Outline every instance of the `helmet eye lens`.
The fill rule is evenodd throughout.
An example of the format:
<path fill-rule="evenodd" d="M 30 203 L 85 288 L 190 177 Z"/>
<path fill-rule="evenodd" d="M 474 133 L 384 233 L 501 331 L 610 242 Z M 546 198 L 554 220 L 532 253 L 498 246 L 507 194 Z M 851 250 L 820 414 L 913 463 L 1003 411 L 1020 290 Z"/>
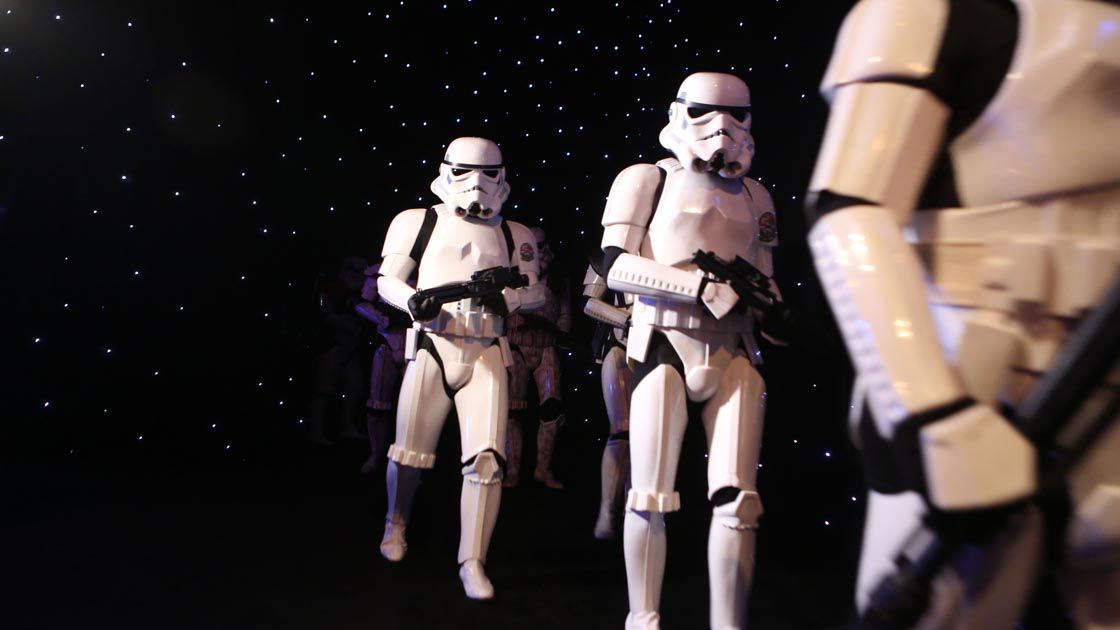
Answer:
<path fill-rule="evenodd" d="M 500 171 L 497 169 L 487 169 L 482 172 L 488 177 L 493 178 L 498 178 Z"/>
<path fill-rule="evenodd" d="M 750 111 L 749 107 L 716 107 L 698 106 L 694 105 L 687 108 L 687 114 L 690 119 L 698 119 L 714 112 L 722 112 L 731 116 L 738 122 L 745 122 L 748 116 Z"/>
<path fill-rule="evenodd" d="M 472 169 L 459 168 L 451 167 L 451 174 L 456 177 L 458 177 L 466 174 Z"/>

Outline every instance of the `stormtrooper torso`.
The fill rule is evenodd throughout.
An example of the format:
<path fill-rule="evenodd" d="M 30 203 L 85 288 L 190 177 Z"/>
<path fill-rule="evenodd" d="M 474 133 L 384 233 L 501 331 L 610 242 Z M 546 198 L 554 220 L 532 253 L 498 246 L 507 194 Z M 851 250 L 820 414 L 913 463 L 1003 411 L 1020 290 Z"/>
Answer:
<path fill-rule="evenodd" d="M 737 180 L 726 180 L 681 169 L 674 160 L 667 174 L 663 192 L 648 228 L 648 239 L 643 245 L 641 254 L 664 264 L 681 267 L 689 265 L 695 252 L 700 249 L 714 252 L 722 258 L 730 259 L 739 254 L 747 259 L 757 240 L 757 221 L 751 203 L 749 189 Z"/>
<path fill-rule="evenodd" d="M 1019 13 L 1019 34 L 1011 67 L 993 100 L 975 123 L 952 143 L 951 149 L 960 196 L 967 206 L 985 205 L 1015 199 L 1027 199 L 1117 184 L 1120 180 L 1120 6 L 1096 0 L 1014 0 Z"/>
<path fill-rule="evenodd" d="M 948 145 L 958 194 L 963 206 L 916 213 L 908 233 L 930 271 L 932 300 L 946 354 L 957 359 L 963 334 L 980 326 L 1012 331 L 1019 349 L 1011 364 L 1031 372 L 1044 372 L 1067 335 L 1070 322 L 1097 302 L 1120 264 L 1120 6 L 1097 0 L 1016 0 L 1018 32 L 1010 68 L 980 116 Z"/>
<path fill-rule="evenodd" d="M 500 217 L 487 221 L 463 219 L 450 214 L 441 203 L 435 207 L 439 216 L 418 267 L 417 290 L 453 283 L 469 281 L 473 273 L 488 268 L 511 265 Z M 478 337 L 497 337 L 503 334 L 503 318 L 482 307 L 476 299 L 468 298 L 444 305 L 438 317 L 421 325 L 426 330 L 461 336 Z"/>
<path fill-rule="evenodd" d="M 655 209 L 639 254 L 660 263 L 701 273 L 691 261 L 697 250 L 711 251 L 727 261 L 740 256 L 767 273 L 771 273 L 768 254 L 760 257 L 760 250 L 765 246 L 760 237 L 760 224 L 773 220 L 773 209 L 760 184 L 750 179 L 728 180 L 683 169 L 675 159 L 667 159 L 658 164 L 667 171 L 663 191 Z M 745 315 L 731 314 L 717 321 L 702 305 L 639 296 L 633 305 L 633 321 L 664 327 L 712 330 L 741 330 L 749 324 Z"/>

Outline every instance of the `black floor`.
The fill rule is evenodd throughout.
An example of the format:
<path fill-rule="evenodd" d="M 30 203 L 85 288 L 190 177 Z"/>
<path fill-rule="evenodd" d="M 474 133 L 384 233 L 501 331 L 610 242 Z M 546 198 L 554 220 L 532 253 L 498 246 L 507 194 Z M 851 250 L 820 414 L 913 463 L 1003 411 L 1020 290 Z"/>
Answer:
<path fill-rule="evenodd" d="M 2 560 L 4 628 L 194 628 L 207 630 L 253 628 L 621 628 L 627 610 L 624 568 L 620 544 L 599 542 L 591 536 L 598 498 L 597 459 L 577 468 L 569 461 L 569 489 L 551 492 L 530 481 L 505 494 L 487 568 L 498 597 L 488 604 L 465 600 L 456 573 L 459 475 L 453 456 L 443 456 L 420 489 L 409 539 L 409 556 L 392 566 L 377 554 L 384 504 L 383 473 L 373 478 L 358 475 L 359 445 L 330 449 L 293 448 L 287 460 L 200 474 L 181 464 L 97 473 L 81 465 L 41 466 L 6 475 L 5 549 Z M 780 519 L 762 529 L 751 617 L 755 629 L 839 628 L 847 620 L 851 575 L 844 553 L 822 556 L 812 541 L 800 541 L 782 527 Z M 670 552 L 662 602 L 663 628 L 707 628 L 706 534 L 708 515 L 701 480 L 690 479 L 683 464 L 681 486 L 685 508 L 669 518 Z M 594 449 L 580 455 L 591 461 Z"/>

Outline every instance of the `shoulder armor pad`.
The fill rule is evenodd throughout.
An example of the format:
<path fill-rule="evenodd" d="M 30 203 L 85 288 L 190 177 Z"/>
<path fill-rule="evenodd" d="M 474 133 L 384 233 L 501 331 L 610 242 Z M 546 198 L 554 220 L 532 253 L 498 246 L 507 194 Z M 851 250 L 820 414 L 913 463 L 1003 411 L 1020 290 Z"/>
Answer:
<path fill-rule="evenodd" d="M 831 101 L 832 92 L 838 87 L 848 83 L 896 78 L 909 79 L 922 79 L 933 73 L 948 18 L 949 0 L 860 0 L 847 16 L 840 30 L 829 65 L 822 80 L 821 91 L 826 99 Z"/>
<path fill-rule="evenodd" d="M 619 173 L 612 184 L 601 224 L 607 226 L 618 224 L 636 225 L 645 228 L 648 224 L 653 212 L 654 199 L 661 184 L 662 171 L 658 166 L 650 164 L 637 164 L 628 167 Z"/>
<path fill-rule="evenodd" d="M 394 254 L 409 256 L 422 225 L 427 208 L 416 208 L 400 212 L 392 221 L 386 235 L 382 251 L 382 257 Z"/>

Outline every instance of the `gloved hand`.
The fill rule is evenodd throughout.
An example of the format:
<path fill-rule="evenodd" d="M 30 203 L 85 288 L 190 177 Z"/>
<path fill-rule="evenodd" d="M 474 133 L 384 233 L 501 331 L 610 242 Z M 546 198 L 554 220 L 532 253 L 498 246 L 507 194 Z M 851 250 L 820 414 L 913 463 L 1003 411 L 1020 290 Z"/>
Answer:
<path fill-rule="evenodd" d="M 439 313 L 442 306 L 430 297 L 424 297 L 420 292 L 416 292 L 409 298 L 407 303 L 410 313 L 415 321 L 427 321 L 435 318 Z"/>
<path fill-rule="evenodd" d="M 729 284 L 716 281 L 707 281 L 702 285 L 700 293 L 700 300 L 706 307 L 712 315 L 719 319 L 723 317 L 734 309 L 740 298 L 738 294 Z"/>
<path fill-rule="evenodd" d="M 1036 452 L 1034 446 L 1011 423 L 990 407 L 975 402 L 942 418 L 925 424 L 918 433 L 925 484 L 925 497 L 930 509 L 927 519 L 928 525 L 950 536 L 959 536 L 969 541 L 984 542 L 1001 529 L 1010 511 L 1016 510 L 1035 493 L 1036 485 Z"/>

